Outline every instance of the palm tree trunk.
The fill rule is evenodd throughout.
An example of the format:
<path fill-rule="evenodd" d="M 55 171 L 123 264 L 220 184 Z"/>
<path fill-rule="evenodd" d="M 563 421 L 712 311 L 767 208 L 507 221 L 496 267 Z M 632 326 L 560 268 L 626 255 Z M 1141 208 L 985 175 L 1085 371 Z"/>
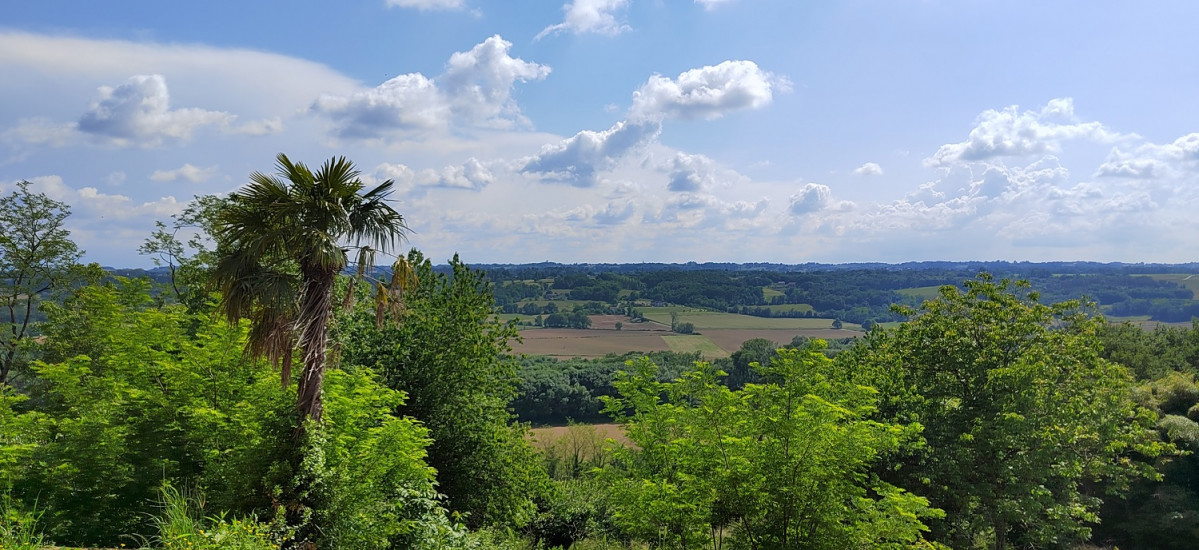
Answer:
<path fill-rule="evenodd" d="M 301 269 L 304 285 L 298 319 L 299 325 L 299 342 L 303 357 L 303 370 L 299 381 L 297 405 L 302 421 L 307 418 L 317 421 L 321 420 L 323 410 L 321 398 L 325 367 L 328 325 L 332 310 L 332 294 L 336 273 L 334 269 L 302 262 Z"/>

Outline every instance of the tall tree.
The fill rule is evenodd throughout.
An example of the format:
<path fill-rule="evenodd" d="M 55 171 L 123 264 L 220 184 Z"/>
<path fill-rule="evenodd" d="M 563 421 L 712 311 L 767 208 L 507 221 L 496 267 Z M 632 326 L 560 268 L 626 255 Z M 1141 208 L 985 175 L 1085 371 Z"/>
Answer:
<path fill-rule="evenodd" d="M 1126 489 L 1131 479 L 1156 476 L 1149 462 L 1136 460 L 1172 453 L 1174 448 L 1155 439 L 1153 414 L 1132 400 L 1132 377 L 1127 369 L 1100 358 L 1102 320 L 1087 314 L 1077 301 L 1043 305 L 1026 282 L 996 281 L 986 274 L 965 283 L 963 290 L 948 285 L 918 310 L 902 309 L 911 319 L 895 330 L 873 332 L 864 343 L 837 357 L 860 383 L 875 385 L 884 397 L 881 418 L 921 422 L 927 445 L 897 466 L 878 473 L 923 496 L 948 513 L 947 520 L 932 523 L 934 535 L 955 548 L 1052 548 L 1069 547 L 1090 537 L 1089 525 L 1097 521 L 1101 489 L 1115 493 Z"/>
<path fill-rule="evenodd" d="M 429 465 L 437 470 L 438 491 L 447 496 L 447 508 L 464 515 L 467 526 L 475 527 L 486 524 L 518 527 L 528 522 L 534 509 L 534 496 L 541 491 L 547 478 L 521 427 L 512 424 L 513 416 L 506 407 L 516 395 L 519 381 L 509 342 L 517 336 L 515 327 L 496 318 L 492 290 L 483 273 L 468 267 L 455 256 L 450 262 L 450 273 L 436 272 L 419 251 L 412 250 L 407 257 L 407 269 L 396 269 L 389 287 L 389 306 L 403 301 L 404 309 L 387 316 L 380 328 L 377 308 L 359 307 L 338 321 L 338 340 L 342 345 L 342 365 L 348 370 L 365 366 L 379 374 L 385 385 L 405 393 L 409 399 L 397 412 L 417 419 L 430 430 Z"/>
<path fill-rule="evenodd" d="M 20 346 L 27 339 L 37 302 L 44 293 L 62 285 L 68 278 L 81 254 L 63 224 L 70 213 L 69 207 L 65 204 L 29 190 L 30 182 L 21 180 L 13 192 L 0 198 L 0 306 L 3 310 L 3 328 L 0 332 L 0 386 L 8 384 L 17 360 Z"/>
<path fill-rule="evenodd" d="M 344 156 L 328 160 L 315 172 L 279 153 L 276 176 L 252 172 L 249 183 L 230 196 L 225 207 L 219 213 L 214 229 L 218 247 L 213 279 L 222 296 L 219 307 L 232 322 L 246 317 L 252 322 L 250 352 L 283 363 L 284 385 L 289 377 L 290 356 L 297 343 L 302 352 L 303 369 L 298 385 L 298 409 L 304 417 L 319 420 L 322 414 L 321 389 L 324 377 L 328 326 L 332 310 L 335 277 L 348 266 L 350 250 L 356 251 L 356 263 L 371 266 L 376 252 L 387 252 L 403 239 L 407 230 L 403 217 L 386 202 L 394 184 L 390 179 L 366 192 L 358 170 Z"/>

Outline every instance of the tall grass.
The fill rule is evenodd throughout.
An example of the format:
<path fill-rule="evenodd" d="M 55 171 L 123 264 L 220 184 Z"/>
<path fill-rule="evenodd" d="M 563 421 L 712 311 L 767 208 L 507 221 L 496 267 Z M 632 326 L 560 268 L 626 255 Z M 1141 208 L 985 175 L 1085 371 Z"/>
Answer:
<path fill-rule="evenodd" d="M 159 532 L 158 536 L 144 541 L 143 548 L 156 548 L 164 550 L 276 550 L 280 548 L 269 526 L 259 522 L 253 517 L 245 519 L 226 519 L 223 514 L 218 516 L 203 516 L 203 499 L 184 492 L 166 483 L 160 491 L 161 513 L 153 519 Z"/>
<path fill-rule="evenodd" d="M 25 511 L 12 501 L 8 494 L 2 494 L 0 498 L 0 550 L 40 550 L 44 545 L 43 535 L 37 525 L 41 515 L 36 508 L 32 511 Z"/>

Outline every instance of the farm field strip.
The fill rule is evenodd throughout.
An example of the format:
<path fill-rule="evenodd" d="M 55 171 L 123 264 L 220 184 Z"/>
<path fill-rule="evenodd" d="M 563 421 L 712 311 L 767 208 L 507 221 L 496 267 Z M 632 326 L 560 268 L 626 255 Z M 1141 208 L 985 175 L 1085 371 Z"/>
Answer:
<path fill-rule="evenodd" d="M 677 313 L 679 323 L 692 323 L 697 331 L 717 329 L 814 329 L 832 328 L 832 320 L 819 318 L 768 318 L 679 307 L 649 307 L 639 309 L 647 319 L 670 326 L 672 312 Z M 860 329 L 860 325 L 844 322 L 843 329 Z"/>
<path fill-rule="evenodd" d="M 941 286 L 926 286 L 924 287 L 915 287 L 895 290 L 897 293 L 910 298 L 925 300 L 933 299 L 939 296 Z"/>
<path fill-rule="evenodd" d="M 662 337 L 672 351 L 686 353 L 700 352 L 703 358 L 707 360 L 730 356 L 731 352 L 720 347 L 707 336 L 701 335 L 672 335 Z"/>
<path fill-rule="evenodd" d="M 810 338 L 833 339 L 861 336 L 861 332 L 851 330 L 826 328 L 814 329 L 708 329 L 701 335 L 677 335 L 664 330 L 626 330 L 621 331 L 586 329 L 533 329 L 520 332 L 523 342 L 513 342 L 513 352 L 518 354 L 541 355 L 559 358 L 588 358 L 601 357 L 609 353 L 618 354 L 633 351 L 647 352 L 654 351 L 670 351 L 701 352 L 706 359 L 725 357 L 738 350 L 744 341 L 755 338 L 763 338 L 781 345 L 789 344 L 796 335 Z"/>

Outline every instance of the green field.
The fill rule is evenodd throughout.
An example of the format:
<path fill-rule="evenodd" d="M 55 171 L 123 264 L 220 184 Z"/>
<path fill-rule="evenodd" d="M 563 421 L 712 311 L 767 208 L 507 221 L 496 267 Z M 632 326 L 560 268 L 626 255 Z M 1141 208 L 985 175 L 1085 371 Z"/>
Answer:
<path fill-rule="evenodd" d="M 896 292 L 906 297 L 922 300 L 928 300 L 937 298 L 940 295 L 939 290 L 942 286 L 926 286 L 924 287 L 916 287 L 896 290 Z"/>
<path fill-rule="evenodd" d="M 677 312 L 679 323 L 692 323 L 696 331 L 716 329 L 825 329 L 831 327 L 832 319 L 808 318 L 766 318 L 681 307 L 649 307 L 639 309 L 647 319 L 667 326 L 671 325 L 671 312 Z M 844 322 L 843 329 L 860 330 L 860 325 Z"/>
<path fill-rule="evenodd" d="M 780 291 L 769 286 L 762 288 L 763 297 L 767 300 L 779 296 L 785 296 L 784 292 Z"/>
<path fill-rule="evenodd" d="M 671 335 L 661 337 L 673 352 L 689 353 L 700 352 L 704 359 L 712 359 L 726 357 L 730 356 L 729 352 L 723 349 L 712 341 L 707 337 L 702 335 Z"/>
<path fill-rule="evenodd" d="M 781 305 L 759 306 L 752 306 L 755 307 L 767 307 L 773 314 L 777 314 L 781 312 L 797 312 L 804 313 L 815 310 L 810 304 L 779 304 Z"/>
<path fill-rule="evenodd" d="M 550 300 L 534 299 L 532 300 L 522 300 L 516 303 L 517 307 L 522 307 L 526 304 L 533 303 L 540 307 L 544 306 L 547 304 L 552 303 L 556 305 L 559 312 L 570 312 L 576 305 L 581 306 L 593 301 L 581 300 L 572 300 L 568 299 L 560 300 Z"/>

